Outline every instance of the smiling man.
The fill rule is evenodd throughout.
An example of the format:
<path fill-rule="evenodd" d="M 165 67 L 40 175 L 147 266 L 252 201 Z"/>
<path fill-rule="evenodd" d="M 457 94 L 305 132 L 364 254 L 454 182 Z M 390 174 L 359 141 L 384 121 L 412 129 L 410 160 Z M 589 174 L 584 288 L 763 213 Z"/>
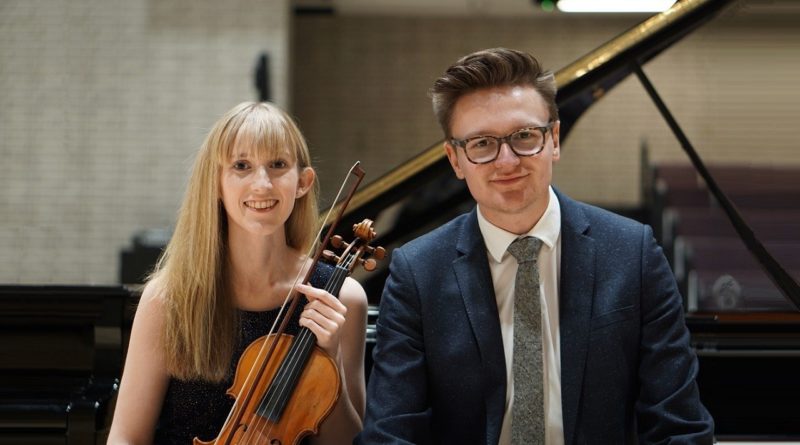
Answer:
<path fill-rule="evenodd" d="M 554 163 L 560 159 L 559 125 L 554 78 L 528 53 L 500 48 L 476 52 L 457 61 L 431 88 L 434 111 L 446 136 L 445 151 L 456 176 L 466 182 L 477 208 L 394 251 L 381 303 L 373 370 L 369 382 L 365 428 L 355 441 L 364 444 L 622 444 L 633 443 L 710 444 L 713 440 L 713 420 L 700 402 L 695 379 L 698 367 L 683 319 L 682 300 L 667 262 L 647 226 L 568 198 L 551 186 Z"/>

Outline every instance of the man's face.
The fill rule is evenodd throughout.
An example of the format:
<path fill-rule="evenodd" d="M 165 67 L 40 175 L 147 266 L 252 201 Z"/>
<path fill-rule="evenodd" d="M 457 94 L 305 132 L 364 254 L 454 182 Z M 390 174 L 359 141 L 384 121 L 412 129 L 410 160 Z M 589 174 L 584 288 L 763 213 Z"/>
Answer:
<path fill-rule="evenodd" d="M 524 233 L 532 228 L 547 208 L 553 163 L 559 159 L 559 123 L 555 122 L 546 136 L 544 149 L 537 155 L 520 157 L 513 152 L 507 143 L 503 143 L 495 160 L 485 164 L 474 164 L 467 159 L 463 148 L 446 143 L 445 148 L 449 160 L 458 178 L 465 179 L 471 194 L 478 204 L 484 217 L 497 226 L 514 233 Z M 545 102 L 536 90 L 529 86 L 506 86 L 479 90 L 461 97 L 455 104 L 450 125 L 452 137 L 459 140 L 482 135 L 502 137 L 523 128 L 547 126 L 550 118 Z"/>

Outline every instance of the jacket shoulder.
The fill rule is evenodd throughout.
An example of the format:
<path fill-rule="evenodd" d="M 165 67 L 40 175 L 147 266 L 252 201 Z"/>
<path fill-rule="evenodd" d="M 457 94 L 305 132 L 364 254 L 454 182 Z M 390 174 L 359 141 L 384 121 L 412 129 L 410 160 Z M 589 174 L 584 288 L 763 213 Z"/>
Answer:
<path fill-rule="evenodd" d="M 402 251 L 404 255 L 410 258 L 417 259 L 431 258 L 434 259 L 442 254 L 455 251 L 455 246 L 464 227 L 470 217 L 475 217 L 470 213 L 465 213 L 436 228 L 431 231 L 412 240 L 395 249 L 395 251 Z"/>
<path fill-rule="evenodd" d="M 595 224 L 605 225 L 625 230 L 634 230 L 638 231 L 642 230 L 644 224 L 633 219 L 596 206 L 584 203 L 579 203 L 584 212 L 592 223 Z"/>
<path fill-rule="evenodd" d="M 585 221 L 586 234 L 595 238 L 606 239 L 614 239 L 634 237 L 641 239 L 643 231 L 647 230 L 647 225 L 626 216 L 620 215 L 605 209 L 560 195 L 559 199 L 562 210 L 562 224 L 571 225 L 579 231 L 583 231 L 581 220 Z"/>

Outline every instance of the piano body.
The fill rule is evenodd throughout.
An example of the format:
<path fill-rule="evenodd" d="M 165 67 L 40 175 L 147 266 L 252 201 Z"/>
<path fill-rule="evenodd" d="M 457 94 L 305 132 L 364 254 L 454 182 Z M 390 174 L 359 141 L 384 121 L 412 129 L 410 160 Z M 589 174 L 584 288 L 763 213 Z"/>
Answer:
<path fill-rule="evenodd" d="M 109 400 L 113 397 L 121 371 L 126 327 L 130 321 L 129 304 L 137 295 L 122 287 L 63 287 L 7 286 L 0 289 L 0 443 L 77 444 L 101 443 L 101 435 L 110 420 Z M 702 398 L 716 419 L 718 438 L 800 439 L 800 410 L 795 406 L 800 394 L 800 315 L 797 311 L 751 312 L 687 312 L 687 320 L 701 364 L 699 383 Z M 439 142 L 362 188 L 354 197 L 339 227 L 347 227 L 366 218 L 375 219 L 379 228 L 375 243 L 390 249 L 433 228 L 475 205 L 463 183 L 455 179 Z M 639 67 L 711 19 L 730 4 L 730 0 L 681 0 L 669 12 L 654 16 L 557 72 L 556 76 L 563 141 L 584 112 Z M 367 335 L 367 370 L 371 364 L 371 347 L 374 343 L 374 320 L 389 261 L 383 261 L 376 272 L 354 275 L 364 286 L 372 304 Z M 634 215 L 648 222 L 645 210 Z"/>

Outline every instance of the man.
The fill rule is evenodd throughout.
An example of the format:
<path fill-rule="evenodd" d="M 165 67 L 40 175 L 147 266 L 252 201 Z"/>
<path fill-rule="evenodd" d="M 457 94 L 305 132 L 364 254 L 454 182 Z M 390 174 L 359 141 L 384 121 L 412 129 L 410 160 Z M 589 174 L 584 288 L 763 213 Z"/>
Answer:
<path fill-rule="evenodd" d="M 529 54 L 502 48 L 476 52 L 457 61 L 431 89 L 434 111 L 446 135 L 445 151 L 457 177 L 465 181 L 478 207 L 394 251 L 380 309 L 364 431 L 355 440 L 362 444 L 543 444 L 713 443 L 713 420 L 700 402 L 695 379 L 698 367 L 684 322 L 681 299 L 669 266 L 647 226 L 568 198 L 551 187 L 552 167 L 560 155 L 555 79 Z M 533 250 L 532 259 L 524 259 L 514 246 L 518 238 Z M 536 316 L 526 317 L 532 303 Z"/>

